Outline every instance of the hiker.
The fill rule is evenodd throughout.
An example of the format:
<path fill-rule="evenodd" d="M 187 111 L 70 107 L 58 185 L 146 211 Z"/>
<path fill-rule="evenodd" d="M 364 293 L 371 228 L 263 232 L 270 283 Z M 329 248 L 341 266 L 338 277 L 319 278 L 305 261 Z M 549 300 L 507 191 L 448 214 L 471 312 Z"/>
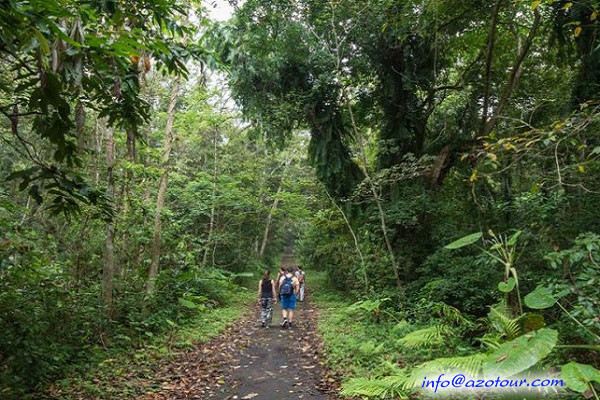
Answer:
<path fill-rule="evenodd" d="M 281 326 L 284 328 L 292 328 L 293 322 L 293 310 L 295 309 L 296 297 L 299 291 L 299 284 L 298 280 L 294 275 L 292 267 L 288 267 L 285 275 L 281 277 L 278 284 L 281 303 L 283 320 Z"/>
<path fill-rule="evenodd" d="M 273 311 L 273 304 L 276 303 L 275 285 L 273 280 L 271 279 L 269 270 L 265 270 L 262 278 L 259 282 L 258 287 L 258 292 L 259 304 L 261 308 L 261 313 L 260 318 L 262 327 L 268 327 L 271 323 Z"/>
<path fill-rule="evenodd" d="M 299 301 L 302 302 L 304 301 L 305 287 L 305 273 L 301 265 L 298 265 L 298 270 L 297 268 L 296 276 L 299 282 Z"/>

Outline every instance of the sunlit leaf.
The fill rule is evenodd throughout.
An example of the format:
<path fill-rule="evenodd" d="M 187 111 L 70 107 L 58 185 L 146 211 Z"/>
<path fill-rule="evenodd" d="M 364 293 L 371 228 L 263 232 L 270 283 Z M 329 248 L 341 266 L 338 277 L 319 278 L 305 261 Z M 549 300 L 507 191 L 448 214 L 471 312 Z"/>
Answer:
<path fill-rule="evenodd" d="M 556 345 L 558 337 L 558 332 L 551 329 L 544 328 L 537 331 L 525 334 L 503 344 L 486 358 L 483 365 L 483 374 L 487 377 L 498 376 L 509 377 L 526 370 L 545 358 L 552 350 Z"/>
<path fill-rule="evenodd" d="M 523 231 L 519 230 L 513 234 L 506 243 L 510 246 L 514 246 L 516 243 L 519 236 L 520 236 L 522 232 Z"/>
<path fill-rule="evenodd" d="M 481 232 L 478 232 L 471 234 L 461 238 L 445 246 L 446 249 L 457 249 L 465 246 L 470 245 L 476 242 L 482 237 L 482 233 Z"/>
<path fill-rule="evenodd" d="M 576 363 L 577 362 L 571 362 L 561 367 L 561 376 L 564 380 L 566 385 L 572 390 L 581 393 L 589 389 L 591 383 L 593 382 L 600 383 L 600 370 L 597 369 L 589 365 Z"/>
<path fill-rule="evenodd" d="M 543 309 L 551 307 L 556 303 L 556 299 L 553 296 L 551 291 L 547 288 L 543 286 L 539 285 L 534 291 L 525 296 L 524 301 L 527 307 L 535 309 Z"/>
<path fill-rule="evenodd" d="M 507 282 L 499 282 L 498 285 L 498 289 L 502 292 L 507 293 L 511 292 L 514 288 L 516 284 L 515 278 L 511 277 L 509 278 L 508 278 Z"/>

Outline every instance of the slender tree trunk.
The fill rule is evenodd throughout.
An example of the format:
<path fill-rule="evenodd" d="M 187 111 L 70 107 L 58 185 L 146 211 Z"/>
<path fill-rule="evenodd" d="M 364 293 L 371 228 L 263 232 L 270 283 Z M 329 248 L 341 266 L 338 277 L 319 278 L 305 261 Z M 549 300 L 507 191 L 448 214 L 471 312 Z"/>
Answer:
<path fill-rule="evenodd" d="M 278 187 L 275 198 L 269 211 L 263 236 L 262 242 L 259 253 L 259 257 L 263 258 L 268 241 L 272 220 L 273 214 L 277 208 L 279 201 L 279 193 L 281 192 L 284 179 L 285 175 L 285 169 L 284 169 L 281 180 Z"/>
<path fill-rule="evenodd" d="M 206 265 L 208 254 L 212 240 L 213 236 L 214 226 L 215 221 L 216 201 L 217 188 L 218 166 L 218 157 L 217 136 L 217 132 L 215 129 L 213 139 L 213 180 L 212 201 L 210 217 L 209 229 L 206 246 L 204 252 L 202 264 Z M 213 265 L 214 263 L 214 256 L 213 257 Z"/>
<path fill-rule="evenodd" d="M 400 287 L 401 283 L 399 268 L 390 239 L 389 238 L 385 214 L 379 194 L 376 187 L 371 178 L 367 168 L 368 165 L 366 155 L 364 140 L 362 134 L 358 128 L 355 121 L 351 105 L 347 100 L 348 108 L 352 126 L 359 143 L 363 165 L 361 169 L 364 175 L 377 206 L 378 210 L 381 228 L 383 233 L 384 239 L 389 255 L 396 281 L 397 286 Z"/>
<path fill-rule="evenodd" d="M 479 133 L 482 135 L 485 129 L 487 123 L 489 107 L 489 96 L 491 80 L 491 73 L 493 58 L 493 53 L 495 45 L 495 40 L 499 11 L 502 0 L 498 0 L 493 6 L 490 28 L 488 35 L 485 70 L 484 81 L 484 86 L 483 103 L 482 114 Z"/>
<path fill-rule="evenodd" d="M 127 159 L 130 165 L 126 173 L 126 178 L 123 183 L 122 192 L 123 209 L 122 211 L 124 216 L 127 216 L 129 212 L 130 202 L 130 190 L 133 180 L 133 175 L 131 171 L 131 167 L 136 161 L 136 139 L 135 132 L 129 127 L 126 132 L 127 137 L 126 141 L 127 147 Z M 129 268 L 130 258 L 128 254 L 129 233 L 127 229 L 124 229 L 121 238 L 121 248 L 120 261 L 116 274 L 123 278 L 127 269 Z"/>
<path fill-rule="evenodd" d="M 364 175 L 377 206 L 379 214 L 380 222 L 385 242 L 389 255 L 396 281 L 397 286 L 401 288 L 401 282 L 398 265 L 388 233 L 386 219 L 380 197 L 368 171 L 368 166 L 362 132 L 358 129 L 350 101 L 344 87 L 341 92 L 341 97 L 346 103 L 351 121 L 351 125 L 354 133 L 358 139 L 363 165 L 361 169 Z M 332 14 L 331 23 L 331 31 L 334 39 L 335 49 L 331 54 L 335 56 L 336 62 L 336 74 L 338 75 L 340 82 L 343 81 L 342 64 L 343 58 L 340 52 L 341 48 L 341 42 L 338 34 L 334 17 L 334 1 L 330 2 Z"/>
<path fill-rule="evenodd" d="M 365 264 L 364 257 L 360 248 L 357 237 L 344 211 L 335 201 L 331 196 L 325 187 L 324 188 L 325 192 L 327 196 L 338 211 L 339 211 L 343 218 L 347 227 L 350 232 L 354 242 L 355 248 L 359 257 L 361 261 L 361 267 L 363 274 L 365 294 L 369 292 L 369 282 Z"/>
<path fill-rule="evenodd" d="M 99 185 L 100 175 L 100 170 L 99 166 L 100 162 L 99 160 L 101 153 L 102 146 L 103 136 L 100 130 L 100 122 L 96 116 L 94 135 L 94 182 L 97 187 Z"/>
<path fill-rule="evenodd" d="M 158 273 L 161 249 L 160 245 L 161 237 L 161 215 L 167 189 L 169 170 L 169 161 L 170 155 L 175 138 L 175 134 L 173 129 L 175 113 L 175 107 L 177 102 L 180 82 L 180 78 L 176 77 L 174 81 L 167 112 L 167 118 L 165 132 L 165 140 L 163 157 L 162 162 L 163 172 L 160 179 L 159 186 L 156 202 L 156 208 L 154 222 L 154 231 L 151 252 L 151 264 L 147 282 L 146 291 L 148 295 L 154 295 L 156 279 Z"/>
<path fill-rule="evenodd" d="M 109 314 L 111 314 L 113 289 L 113 282 L 115 266 L 114 242 L 115 224 L 114 217 L 106 223 L 106 233 L 103 276 L 103 296 L 105 305 Z M 115 163 L 114 144 L 114 139 L 112 127 L 107 126 L 106 121 L 102 121 L 101 124 L 105 133 L 106 153 L 107 177 L 107 196 L 110 200 L 114 199 L 114 182 L 113 171 Z"/>
<path fill-rule="evenodd" d="M 522 65 L 528 54 L 541 22 L 541 15 L 538 9 L 534 10 L 535 17 L 524 44 L 518 48 L 517 56 L 511 68 L 508 80 L 502 92 L 497 106 L 494 111 L 493 115 L 489 119 L 485 125 L 483 133 L 486 135 L 490 133 L 494 127 L 494 125 L 511 98 L 514 90 L 517 86 L 522 74 Z"/>

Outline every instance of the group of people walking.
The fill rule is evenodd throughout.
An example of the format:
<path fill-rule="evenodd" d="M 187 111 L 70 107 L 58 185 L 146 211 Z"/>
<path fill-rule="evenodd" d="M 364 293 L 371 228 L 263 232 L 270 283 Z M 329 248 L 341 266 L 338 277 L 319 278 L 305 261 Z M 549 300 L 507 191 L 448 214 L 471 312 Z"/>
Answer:
<path fill-rule="evenodd" d="M 273 305 L 279 301 L 281 305 L 283 320 L 281 324 L 282 328 L 293 328 L 294 310 L 296 306 L 296 301 L 304 302 L 305 286 L 305 273 L 300 265 L 285 268 L 281 266 L 276 280 L 273 280 L 270 275 L 270 271 L 266 270 L 262 278 L 259 282 L 258 289 L 259 304 L 261 308 L 261 314 L 260 319 L 262 327 L 269 327 L 272 319 L 273 311 Z"/>

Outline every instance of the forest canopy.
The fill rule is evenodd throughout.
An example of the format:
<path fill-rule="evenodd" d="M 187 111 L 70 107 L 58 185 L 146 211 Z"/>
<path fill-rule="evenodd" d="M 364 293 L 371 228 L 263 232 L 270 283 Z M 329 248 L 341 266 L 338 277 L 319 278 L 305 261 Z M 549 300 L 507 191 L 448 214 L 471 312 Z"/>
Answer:
<path fill-rule="evenodd" d="M 330 363 L 353 365 L 341 371 L 344 395 L 389 398 L 415 395 L 424 372 L 453 367 L 509 375 L 557 370 L 570 389 L 560 395 L 597 397 L 600 383 L 600 136 L 600 3 L 596 0 L 418 0 L 229 0 L 233 13 L 226 21 L 210 20 L 210 9 L 220 5 L 186 0 L 11 0 L 0 3 L 0 345 L 0 398 L 35 398 L 71 376 L 86 373 L 89 361 L 109 358 L 107 351 L 140 348 L 207 313 L 239 305 L 251 278 L 278 267 L 287 246 L 308 269 L 328 278 L 320 291 L 353 300 L 342 314 L 321 321 L 357 321 L 356 343 L 330 344 Z M 513 358 L 525 340 L 535 342 L 527 358 Z M 386 343 L 385 352 L 374 345 L 376 339 Z"/>

